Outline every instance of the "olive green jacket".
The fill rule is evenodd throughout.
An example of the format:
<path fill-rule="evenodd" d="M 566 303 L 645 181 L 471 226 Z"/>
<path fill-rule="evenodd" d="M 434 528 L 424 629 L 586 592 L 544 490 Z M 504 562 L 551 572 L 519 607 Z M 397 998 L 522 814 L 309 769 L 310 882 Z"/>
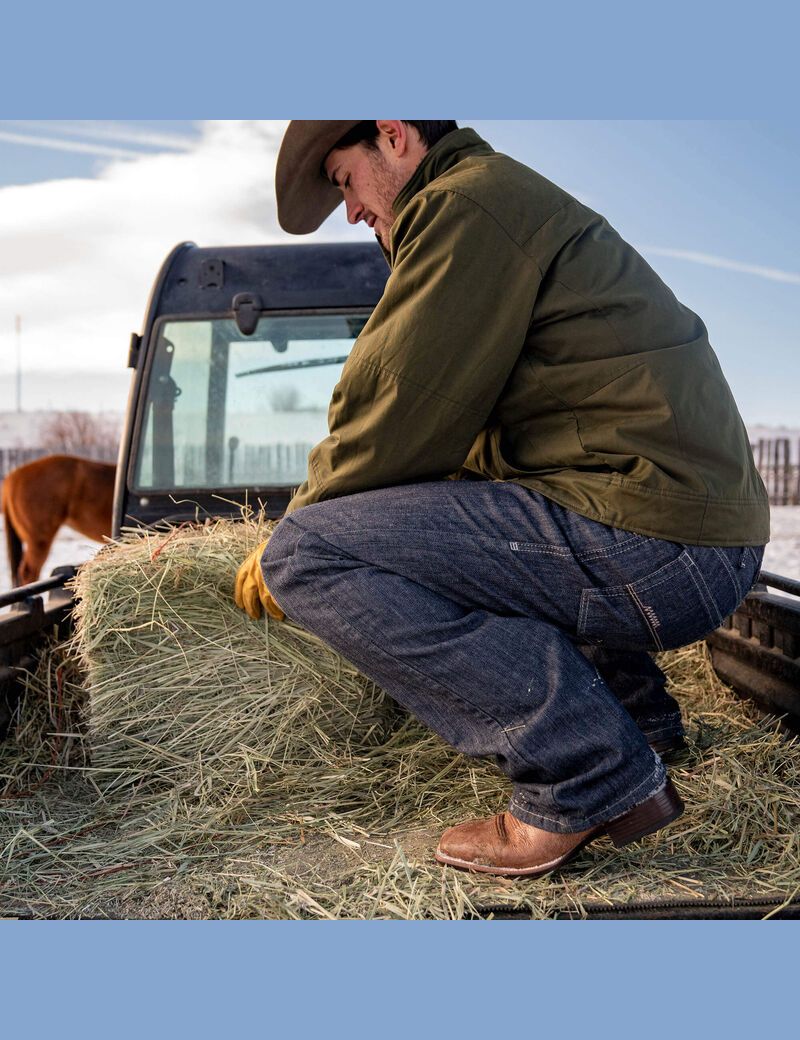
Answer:
<path fill-rule="evenodd" d="M 471 129 L 456 129 L 429 151 L 396 200 L 389 254 L 391 272 L 382 297 L 352 349 L 329 405 L 329 435 L 310 453 L 308 477 L 293 496 L 286 513 L 320 500 L 398 484 L 446 478 L 487 479 L 518 482 L 578 513 L 608 525 L 664 539 L 697 545 L 762 545 L 769 540 L 769 500 L 753 461 L 747 433 L 701 320 L 678 300 L 638 253 L 600 216 L 533 170 L 493 150 Z"/>

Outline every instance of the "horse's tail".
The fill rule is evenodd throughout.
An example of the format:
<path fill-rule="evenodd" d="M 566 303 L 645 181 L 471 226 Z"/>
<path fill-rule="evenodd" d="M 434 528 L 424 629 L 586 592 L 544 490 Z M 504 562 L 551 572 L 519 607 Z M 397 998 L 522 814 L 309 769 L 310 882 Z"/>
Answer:
<path fill-rule="evenodd" d="M 2 481 L 2 491 L 0 495 L 0 507 L 4 515 L 4 522 L 7 552 L 12 587 L 19 586 L 18 573 L 23 553 L 23 544 L 12 520 L 11 512 L 8 507 L 9 494 L 8 490 L 8 476 Z"/>

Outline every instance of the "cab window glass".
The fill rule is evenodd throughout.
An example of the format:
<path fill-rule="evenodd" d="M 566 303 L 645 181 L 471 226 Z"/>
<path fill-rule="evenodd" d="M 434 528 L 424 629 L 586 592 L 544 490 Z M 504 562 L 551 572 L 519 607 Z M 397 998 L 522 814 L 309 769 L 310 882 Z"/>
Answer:
<path fill-rule="evenodd" d="M 262 317 L 253 336 L 242 336 L 233 320 L 169 321 L 161 326 L 149 378 L 142 433 L 135 470 L 135 490 L 212 489 L 228 487 L 294 486 L 306 479 L 308 451 L 328 434 L 327 411 L 331 395 L 353 343 L 369 316 L 362 313 Z"/>

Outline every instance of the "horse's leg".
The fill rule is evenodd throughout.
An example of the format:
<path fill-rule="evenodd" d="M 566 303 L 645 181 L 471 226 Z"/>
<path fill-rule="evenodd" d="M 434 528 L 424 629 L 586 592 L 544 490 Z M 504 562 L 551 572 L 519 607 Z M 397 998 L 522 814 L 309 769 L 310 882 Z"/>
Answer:
<path fill-rule="evenodd" d="M 3 482 L 0 498 L 3 512 L 9 574 L 12 586 L 16 586 L 18 582 L 18 569 L 22 558 L 23 550 L 22 541 L 17 531 L 11 512 L 9 501 L 11 478 L 7 477 Z"/>
<path fill-rule="evenodd" d="M 40 574 L 49 553 L 54 538 L 47 540 L 36 535 L 25 542 L 23 553 L 17 572 L 18 583 L 23 585 L 37 580 Z"/>
<path fill-rule="evenodd" d="M 12 580 L 19 584 L 28 584 L 39 577 L 63 518 L 65 493 L 57 481 L 52 481 L 44 493 L 43 489 L 30 480 L 30 471 L 20 470 L 11 472 L 4 483 L 4 504 L 6 523 L 11 523 L 23 545 L 22 555 Z"/>

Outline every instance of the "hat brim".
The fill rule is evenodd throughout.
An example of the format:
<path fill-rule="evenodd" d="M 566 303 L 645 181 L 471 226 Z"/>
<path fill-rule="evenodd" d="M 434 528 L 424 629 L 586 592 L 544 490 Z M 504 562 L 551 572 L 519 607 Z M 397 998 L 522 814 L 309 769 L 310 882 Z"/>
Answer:
<path fill-rule="evenodd" d="M 283 230 L 293 234 L 307 234 L 315 231 L 342 201 L 341 191 L 332 185 L 321 172 L 322 161 L 341 138 L 362 120 L 336 121 L 316 121 L 294 120 L 289 123 L 283 138 L 277 160 L 275 181 L 278 221 Z"/>

